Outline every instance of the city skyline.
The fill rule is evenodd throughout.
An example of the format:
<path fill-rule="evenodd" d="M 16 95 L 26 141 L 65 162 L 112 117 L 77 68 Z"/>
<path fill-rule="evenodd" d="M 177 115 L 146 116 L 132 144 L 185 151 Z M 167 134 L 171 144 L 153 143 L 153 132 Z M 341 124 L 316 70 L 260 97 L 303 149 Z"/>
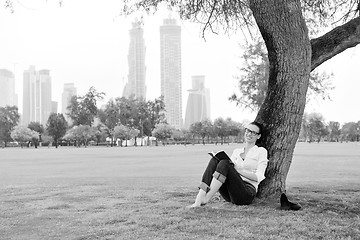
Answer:
<path fill-rule="evenodd" d="M 35 66 L 30 66 L 29 69 L 25 70 L 23 76 L 23 109 L 21 117 L 22 119 L 21 123 L 24 125 L 27 125 L 31 122 L 38 122 L 44 125 L 47 123 L 48 118 L 52 112 L 57 111 L 57 104 L 53 103 L 52 96 L 52 88 L 50 71 L 46 69 L 36 70 Z"/>
<path fill-rule="evenodd" d="M 18 106 L 18 97 L 16 93 L 15 92 L 15 82 L 14 73 L 7 69 L 0 69 L 0 87 L 1 85 L 0 92 L 0 107 L 5 107 L 6 105 L 10 105 L 10 106 L 14 105 Z"/>
<path fill-rule="evenodd" d="M 64 83 L 63 91 L 62 93 L 61 108 L 61 112 L 68 121 L 70 120 L 68 116 L 66 115 L 67 111 L 67 108 L 70 103 L 71 99 L 73 96 L 77 96 L 77 88 L 76 88 L 74 83 Z"/>
<path fill-rule="evenodd" d="M 99 91 L 107 94 L 103 102 L 99 102 L 99 107 L 111 98 L 121 97 L 127 79 L 128 71 L 127 55 L 130 41 L 128 31 L 136 16 L 128 18 L 124 17 L 118 17 L 119 10 L 115 6 L 89 4 L 89 11 L 81 12 L 81 18 L 77 18 L 79 3 L 72 2 L 60 9 L 58 5 L 50 3 L 33 7 L 34 11 L 20 7 L 13 15 L 3 10 L 0 20 L 7 18 L 7 25 L 0 21 L 0 27 L 5 35 L 10 38 L 17 37 L 10 43 L 3 43 L 8 46 L 0 57 L 0 65 L 11 70 L 15 73 L 17 92 L 22 91 L 22 85 L 21 81 L 22 71 L 32 65 L 42 68 L 50 69 L 53 79 L 53 98 L 60 103 L 62 86 L 66 82 L 74 82 L 77 87 L 79 95 L 84 95 L 92 85 Z M 213 118 L 220 117 L 231 117 L 240 121 L 247 113 L 238 108 L 227 100 L 236 85 L 236 80 L 232 79 L 232 69 L 237 65 L 232 60 L 224 66 L 219 65 L 219 62 L 208 57 L 209 50 L 220 59 L 237 59 L 239 54 L 212 47 L 221 45 L 223 40 L 228 41 L 225 45 L 238 45 L 237 41 L 231 39 L 227 36 L 221 36 L 206 40 L 202 39 L 200 29 L 195 24 L 186 24 L 179 20 L 182 30 L 182 105 L 186 106 L 187 90 L 191 88 L 191 75 L 206 75 L 212 90 L 227 86 L 227 95 L 225 91 L 221 99 L 216 99 L 217 103 L 227 104 L 233 111 L 227 111 L 222 108 L 217 110 Z M 170 12 L 166 11 L 153 16 L 140 16 L 144 24 L 144 37 L 146 41 L 146 49 L 147 99 L 154 99 L 160 97 L 160 48 L 160 39 L 159 28 L 164 18 L 169 17 Z M 103 15 L 106 11 L 106 16 L 97 21 L 92 17 L 95 13 Z M 207 69 L 219 69 L 214 73 L 207 73 Z M 224 78 L 228 80 L 222 83 L 215 80 Z M 234 116 L 227 115 L 235 111 L 239 113 Z M 34 38 L 24 37 L 34 34 Z M 4 41 L 8 39 L 3 37 L 0 41 Z M 256 114 L 250 114 L 252 119 Z M 46 28 L 46 32 L 39 30 Z M 29 31 L 33 26 L 37 27 Z M 78 29 L 82 29 L 81 34 Z"/>
<path fill-rule="evenodd" d="M 129 70 L 127 82 L 125 85 L 122 96 L 129 98 L 132 94 L 136 98 L 141 98 L 146 99 L 146 67 L 145 63 L 146 53 L 146 48 L 145 41 L 143 36 L 144 32 L 141 21 L 135 19 L 132 23 L 132 27 L 129 31 L 130 36 L 130 40 L 128 58 L 128 64 Z"/>
<path fill-rule="evenodd" d="M 198 122 L 203 120 L 210 119 L 211 108 L 210 101 L 210 92 L 208 88 L 205 88 L 205 76 L 201 75 L 196 76 L 192 76 L 192 88 L 188 90 L 189 93 L 187 101 L 185 118 L 184 127 L 189 128 L 192 123 Z"/>
<path fill-rule="evenodd" d="M 182 103 L 182 49 L 181 26 L 177 24 L 177 20 L 169 17 L 163 20 L 163 23 L 160 27 L 160 65 L 161 87 L 161 95 L 164 99 L 165 109 L 165 116 L 168 124 L 180 130 L 183 126 Z"/>
<path fill-rule="evenodd" d="M 0 68 L 9 70 L 14 73 L 16 93 L 18 97 L 18 104 L 22 105 L 22 72 L 32 64 L 38 69 L 50 69 L 53 88 L 52 92 L 53 100 L 61 103 L 63 83 L 72 82 L 76 85 L 79 95 L 84 95 L 92 85 L 99 91 L 107 94 L 103 104 L 110 98 L 120 97 L 127 78 L 128 70 L 127 56 L 130 39 L 128 32 L 136 16 L 132 16 L 128 18 L 119 16 L 120 9 L 117 1 L 110 1 L 106 4 L 86 3 L 86 9 L 84 6 L 85 2 L 66 2 L 62 8 L 52 1 L 44 2 L 39 1 L 35 4 L 27 3 L 27 9 L 16 4 L 14 15 L 4 8 L 0 8 L 0 29 L 3 36 L 0 40 Z M 253 120 L 257 114 L 240 108 L 227 100 L 237 89 L 237 81 L 234 77 L 242 63 L 241 56 L 243 51 L 238 44 L 244 44 L 245 40 L 242 33 L 214 34 L 207 32 L 203 40 L 200 25 L 193 23 L 178 21 L 182 29 L 182 105 L 186 106 L 188 91 L 191 87 L 191 75 L 204 75 L 211 95 L 211 119 L 231 117 L 235 121 L 241 121 L 245 119 Z M 360 60 L 360 47 L 347 50 L 328 61 L 318 68 L 334 74 L 332 81 L 334 88 L 329 94 L 332 100 L 315 100 L 308 103 L 305 112 L 320 112 L 327 121 L 337 121 L 342 124 L 346 122 L 359 121 L 360 117 L 360 104 L 357 100 L 358 89 L 360 89 L 360 75 L 357 70 L 357 64 Z M 144 36 L 146 43 L 146 63 L 147 99 L 153 99 L 160 96 L 160 70 L 158 65 L 160 61 L 159 28 L 165 16 L 170 16 L 166 10 L 152 15 L 137 16 L 144 24 Z M 21 113 L 23 107 L 19 106 Z"/>

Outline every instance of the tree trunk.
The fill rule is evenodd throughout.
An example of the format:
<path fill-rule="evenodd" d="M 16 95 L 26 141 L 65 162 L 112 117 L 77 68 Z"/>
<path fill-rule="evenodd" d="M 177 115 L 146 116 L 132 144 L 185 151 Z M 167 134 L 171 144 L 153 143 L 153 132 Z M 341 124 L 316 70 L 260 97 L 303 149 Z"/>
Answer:
<path fill-rule="evenodd" d="M 266 178 L 260 185 L 258 195 L 260 197 L 266 197 L 284 192 L 286 187 L 285 182 L 293 156 L 293 152 L 300 132 L 302 118 L 304 111 L 311 67 L 311 46 L 306 25 L 302 14 L 299 0 L 250 0 L 250 6 L 257 24 L 267 47 L 269 60 L 269 82 L 267 96 L 257 115 L 256 120 L 264 124 L 266 130 L 262 136 L 263 145 L 268 151 L 269 162 L 266 172 Z"/>

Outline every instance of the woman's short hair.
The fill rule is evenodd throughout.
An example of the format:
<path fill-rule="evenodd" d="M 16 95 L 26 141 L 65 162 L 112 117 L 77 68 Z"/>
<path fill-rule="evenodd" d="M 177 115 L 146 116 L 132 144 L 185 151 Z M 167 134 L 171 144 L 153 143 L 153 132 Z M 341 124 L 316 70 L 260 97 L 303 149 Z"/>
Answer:
<path fill-rule="evenodd" d="M 254 125 L 258 127 L 259 129 L 259 134 L 263 134 L 265 130 L 264 126 L 261 123 L 254 121 L 249 124 Z M 263 147 L 264 146 L 263 139 L 265 138 L 261 137 L 258 139 L 257 140 L 255 144 L 260 147 Z"/>
<path fill-rule="evenodd" d="M 259 134 L 262 134 L 264 129 L 263 125 L 261 123 L 254 121 L 249 124 L 254 125 L 258 127 L 259 129 Z"/>

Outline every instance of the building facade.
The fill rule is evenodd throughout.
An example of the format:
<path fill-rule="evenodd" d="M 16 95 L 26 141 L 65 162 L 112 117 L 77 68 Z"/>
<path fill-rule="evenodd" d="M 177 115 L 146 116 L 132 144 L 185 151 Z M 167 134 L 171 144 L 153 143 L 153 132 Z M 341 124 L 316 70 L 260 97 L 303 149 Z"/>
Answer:
<path fill-rule="evenodd" d="M 13 72 L 10 71 L 6 69 L 0 69 L 0 107 L 11 106 L 18 106 L 17 96 L 15 92 L 15 78 Z"/>
<path fill-rule="evenodd" d="M 30 66 L 29 69 L 24 71 L 23 78 L 23 125 L 27 125 L 31 122 L 38 122 L 44 125 L 46 124 L 49 116 L 52 111 L 52 105 L 51 82 L 50 71 L 45 69 L 43 70 L 36 71 L 34 66 Z"/>
<path fill-rule="evenodd" d="M 146 76 L 145 55 L 146 51 L 145 42 L 143 35 L 144 35 L 144 31 L 142 25 L 140 21 L 135 20 L 132 24 L 132 28 L 129 32 L 130 36 L 130 41 L 128 57 L 129 72 L 128 73 L 128 80 L 123 92 L 123 97 L 129 98 L 132 94 L 136 98 L 141 98 L 146 99 L 146 87 L 145 82 Z"/>
<path fill-rule="evenodd" d="M 52 101 L 51 104 L 51 113 L 58 113 L 58 102 L 56 101 Z"/>
<path fill-rule="evenodd" d="M 188 90 L 189 93 L 187 103 L 185 118 L 185 122 L 184 126 L 187 130 L 192 123 L 198 122 L 206 119 L 210 119 L 210 92 L 208 88 L 205 88 L 205 76 L 199 75 L 201 76 L 192 76 L 192 89 Z"/>
<path fill-rule="evenodd" d="M 74 83 L 65 83 L 64 86 L 62 96 L 62 108 L 61 112 L 64 116 L 64 117 L 68 116 L 66 115 L 67 111 L 67 108 L 70 103 L 72 97 L 77 95 L 77 90 Z"/>
<path fill-rule="evenodd" d="M 169 18 L 163 20 L 163 25 L 160 26 L 160 64 L 161 86 L 161 94 L 164 98 L 165 108 L 165 114 L 167 122 L 172 126 L 178 129 L 183 128 L 182 109 L 182 82 L 181 59 L 181 26 L 177 25 L 176 19 Z"/>

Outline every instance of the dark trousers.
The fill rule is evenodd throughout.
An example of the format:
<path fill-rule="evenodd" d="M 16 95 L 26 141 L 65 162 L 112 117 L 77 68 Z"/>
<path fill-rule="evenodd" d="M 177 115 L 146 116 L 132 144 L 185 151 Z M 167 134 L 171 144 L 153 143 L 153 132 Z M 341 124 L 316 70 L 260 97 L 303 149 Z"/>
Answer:
<path fill-rule="evenodd" d="M 224 199 L 229 202 L 233 203 L 237 205 L 247 205 L 251 203 L 254 199 L 256 195 L 256 190 L 254 186 L 244 181 L 234 167 L 234 164 L 229 160 L 219 160 L 215 158 L 211 158 L 205 171 L 202 178 L 202 182 L 199 188 L 200 188 L 207 192 L 210 190 L 210 185 L 213 177 L 223 183 L 219 190 L 219 192 Z"/>

